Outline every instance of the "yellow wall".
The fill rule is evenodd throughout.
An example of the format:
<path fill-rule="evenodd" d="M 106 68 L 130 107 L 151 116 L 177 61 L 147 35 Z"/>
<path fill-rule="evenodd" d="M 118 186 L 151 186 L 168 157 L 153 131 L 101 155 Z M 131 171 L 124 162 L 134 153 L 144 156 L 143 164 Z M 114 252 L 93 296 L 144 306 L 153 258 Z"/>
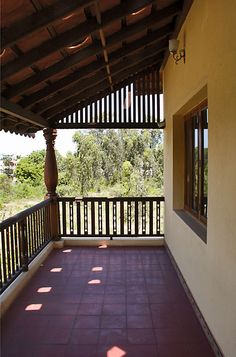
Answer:
<path fill-rule="evenodd" d="M 165 131 L 165 186 L 166 208 L 166 241 L 179 266 L 200 309 L 217 342 L 227 357 L 236 357 L 236 351 L 236 18 L 236 0 L 195 0 L 179 35 L 181 46 L 185 40 L 186 56 L 186 62 L 175 65 L 173 60 L 170 56 L 164 70 L 164 108 L 167 125 Z M 183 160 L 183 127 L 182 122 L 183 114 L 187 112 L 191 106 L 197 105 L 206 95 L 208 99 L 209 117 L 209 173 L 207 245 L 176 215 L 172 208 L 183 208 L 183 175 L 184 171 Z"/>

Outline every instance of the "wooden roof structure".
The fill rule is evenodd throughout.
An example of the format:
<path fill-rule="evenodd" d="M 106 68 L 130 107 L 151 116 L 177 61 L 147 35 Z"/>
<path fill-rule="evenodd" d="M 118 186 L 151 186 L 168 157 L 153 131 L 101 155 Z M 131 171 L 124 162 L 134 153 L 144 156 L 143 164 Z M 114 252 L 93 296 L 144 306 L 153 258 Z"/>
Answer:
<path fill-rule="evenodd" d="M 81 127 L 72 120 L 63 126 L 62 118 L 66 115 L 72 115 L 77 111 L 130 83 L 146 75 L 149 68 L 158 72 L 165 62 L 168 55 L 168 39 L 177 35 L 193 0 L 56 0 L 5 0 L 2 4 L 2 20 L 1 53 L 1 106 L 0 129 L 26 135 L 31 135 L 45 127 Z"/>

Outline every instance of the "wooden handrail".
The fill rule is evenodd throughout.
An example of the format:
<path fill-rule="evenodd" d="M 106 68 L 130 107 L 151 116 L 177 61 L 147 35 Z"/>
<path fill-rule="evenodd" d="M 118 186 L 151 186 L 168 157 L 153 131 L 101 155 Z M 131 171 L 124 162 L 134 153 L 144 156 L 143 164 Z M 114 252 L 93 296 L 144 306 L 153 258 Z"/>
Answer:
<path fill-rule="evenodd" d="M 22 211 L 11 217 L 7 218 L 7 219 L 0 222 L 0 230 L 4 229 L 13 224 L 23 220 L 25 218 L 31 214 L 44 207 L 48 206 L 52 200 L 53 199 L 49 198 L 29 208 Z"/>

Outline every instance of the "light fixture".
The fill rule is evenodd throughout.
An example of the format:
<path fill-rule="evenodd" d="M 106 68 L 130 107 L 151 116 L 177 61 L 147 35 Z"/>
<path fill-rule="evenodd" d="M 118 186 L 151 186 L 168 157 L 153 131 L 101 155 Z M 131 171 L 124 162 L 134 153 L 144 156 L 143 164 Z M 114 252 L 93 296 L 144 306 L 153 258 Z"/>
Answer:
<path fill-rule="evenodd" d="M 178 50 L 179 44 L 179 40 L 175 39 L 171 39 L 170 41 L 169 39 L 169 51 L 175 61 L 175 65 L 176 64 L 183 58 L 184 64 L 185 62 L 185 49 Z"/>

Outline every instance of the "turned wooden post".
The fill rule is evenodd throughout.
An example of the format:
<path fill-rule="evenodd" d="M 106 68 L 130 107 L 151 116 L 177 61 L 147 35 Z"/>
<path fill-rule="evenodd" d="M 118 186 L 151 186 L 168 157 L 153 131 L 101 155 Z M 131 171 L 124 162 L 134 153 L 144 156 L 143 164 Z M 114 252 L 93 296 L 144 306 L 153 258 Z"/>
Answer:
<path fill-rule="evenodd" d="M 45 199 L 52 198 L 52 202 L 50 208 L 50 228 L 53 241 L 54 240 L 58 240 L 59 230 L 59 226 L 58 203 L 58 199 L 57 201 L 58 196 L 56 192 L 56 189 L 58 181 L 58 174 L 57 165 L 54 147 L 55 141 L 57 134 L 57 130 L 52 128 L 47 128 L 43 131 L 46 142 L 46 155 L 45 159 L 44 178 L 45 183 L 47 190 L 45 197 Z"/>

